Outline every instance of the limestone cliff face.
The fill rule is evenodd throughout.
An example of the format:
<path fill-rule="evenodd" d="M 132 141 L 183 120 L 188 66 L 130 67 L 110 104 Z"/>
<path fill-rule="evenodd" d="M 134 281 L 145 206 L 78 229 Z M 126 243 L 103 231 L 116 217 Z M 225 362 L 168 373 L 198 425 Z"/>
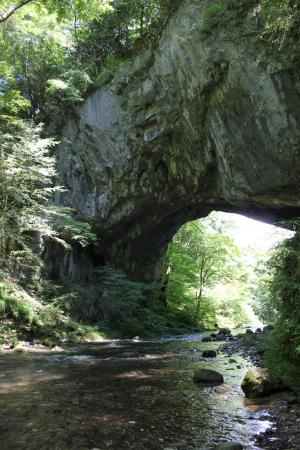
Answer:
<path fill-rule="evenodd" d="M 100 241 L 92 250 L 93 259 L 103 257 L 123 268 L 132 276 L 139 279 L 151 280 L 157 276 L 161 257 L 169 240 L 181 225 L 188 220 L 207 215 L 213 209 L 242 213 L 269 221 L 300 214 L 300 108 L 299 81 L 291 70 L 283 70 L 277 56 L 261 63 L 263 48 L 252 36 L 255 31 L 255 21 L 249 13 L 236 28 L 216 30 L 208 35 L 202 33 L 203 13 L 208 1 L 186 0 L 168 22 L 154 51 L 145 51 L 128 66 L 122 68 L 111 83 L 93 93 L 76 111 L 77 116 L 67 120 L 63 130 L 63 140 L 59 150 L 60 183 L 68 189 L 59 202 L 72 206 L 80 216 L 92 222 Z"/>

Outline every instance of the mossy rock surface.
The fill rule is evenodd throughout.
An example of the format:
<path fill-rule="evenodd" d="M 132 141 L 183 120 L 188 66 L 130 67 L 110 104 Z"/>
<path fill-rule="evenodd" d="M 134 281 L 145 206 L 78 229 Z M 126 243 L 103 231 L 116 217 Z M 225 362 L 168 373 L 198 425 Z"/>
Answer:
<path fill-rule="evenodd" d="M 268 370 L 261 368 L 250 368 L 247 372 L 242 383 L 241 387 L 247 398 L 255 398 L 267 396 L 277 392 L 283 391 L 286 388 L 282 381 Z"/>

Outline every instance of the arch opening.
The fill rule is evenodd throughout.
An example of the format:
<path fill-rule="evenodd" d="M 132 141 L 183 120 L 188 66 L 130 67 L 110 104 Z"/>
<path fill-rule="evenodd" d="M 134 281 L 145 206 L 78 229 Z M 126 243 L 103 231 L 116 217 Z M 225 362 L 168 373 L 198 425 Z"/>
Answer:
<path fill-rule="evenodd" d="M 294 232 L 286 229 L 267 224 L 235 214 L 213 212 L 206 218 L 188 222 L 181 227 L 170 243 L 165 257 L 162 271 L 161 280 L 165 296 L 165 304 L 170 308 L 187 317 L 191 323 L 204 329 L 229 328 L 245 325 L 258 327 L 275 320 L 276 315 L 271 305 L 269 292 L 271 277 L 270 261 L 277 245 L 283 241 L 294 236 Z"/>

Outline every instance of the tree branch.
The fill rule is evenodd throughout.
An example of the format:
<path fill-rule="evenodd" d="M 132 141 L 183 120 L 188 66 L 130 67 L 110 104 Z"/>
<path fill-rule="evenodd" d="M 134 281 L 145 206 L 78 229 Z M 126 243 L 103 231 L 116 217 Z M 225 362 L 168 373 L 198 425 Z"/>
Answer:
<path fill-rule="evenodd" d="M 24 6 L 35 0 L 23 0 L 18 4 L 9 8 L 6 12 L 2 13 L 0 13 L 0 24 L 4 23 L 7 19 L 8 19 L 18 10 Z"/>

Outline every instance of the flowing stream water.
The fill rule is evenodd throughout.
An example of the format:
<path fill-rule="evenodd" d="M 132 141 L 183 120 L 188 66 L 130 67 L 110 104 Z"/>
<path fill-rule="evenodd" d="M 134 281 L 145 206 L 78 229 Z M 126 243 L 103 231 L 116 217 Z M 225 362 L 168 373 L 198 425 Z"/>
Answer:
<path fill-rule="evenodd" d="M 0 356 L 0 450 L 105 450 L 186 450 L 191 449 L 210 450 L 221 441 L 238 441 L 248 450 L 260 450 L 259 446 L 255 445 L 255 435 L 263 431 L 271 425 L 266 411 L 257 408 L 257 404 L 245 400 L 240 385 L 249 363 L 240 356 L 234 356 L 236 362 L 230 362 L 228 357 L 220 353 L 213 359 L 202 359 L 202 350 L 216 349 L 220 343 L 201 343 L 202 334 L 148 341 L 106 341 L 94 344 L 67 345 L 63 353 L 46 353 L 6 354 Z M 193 382 L 193 370 L 199 366 L 215 369 L 224 375 L 225 383 L 221 386 L 210 386 L 198 385 Z"/>

